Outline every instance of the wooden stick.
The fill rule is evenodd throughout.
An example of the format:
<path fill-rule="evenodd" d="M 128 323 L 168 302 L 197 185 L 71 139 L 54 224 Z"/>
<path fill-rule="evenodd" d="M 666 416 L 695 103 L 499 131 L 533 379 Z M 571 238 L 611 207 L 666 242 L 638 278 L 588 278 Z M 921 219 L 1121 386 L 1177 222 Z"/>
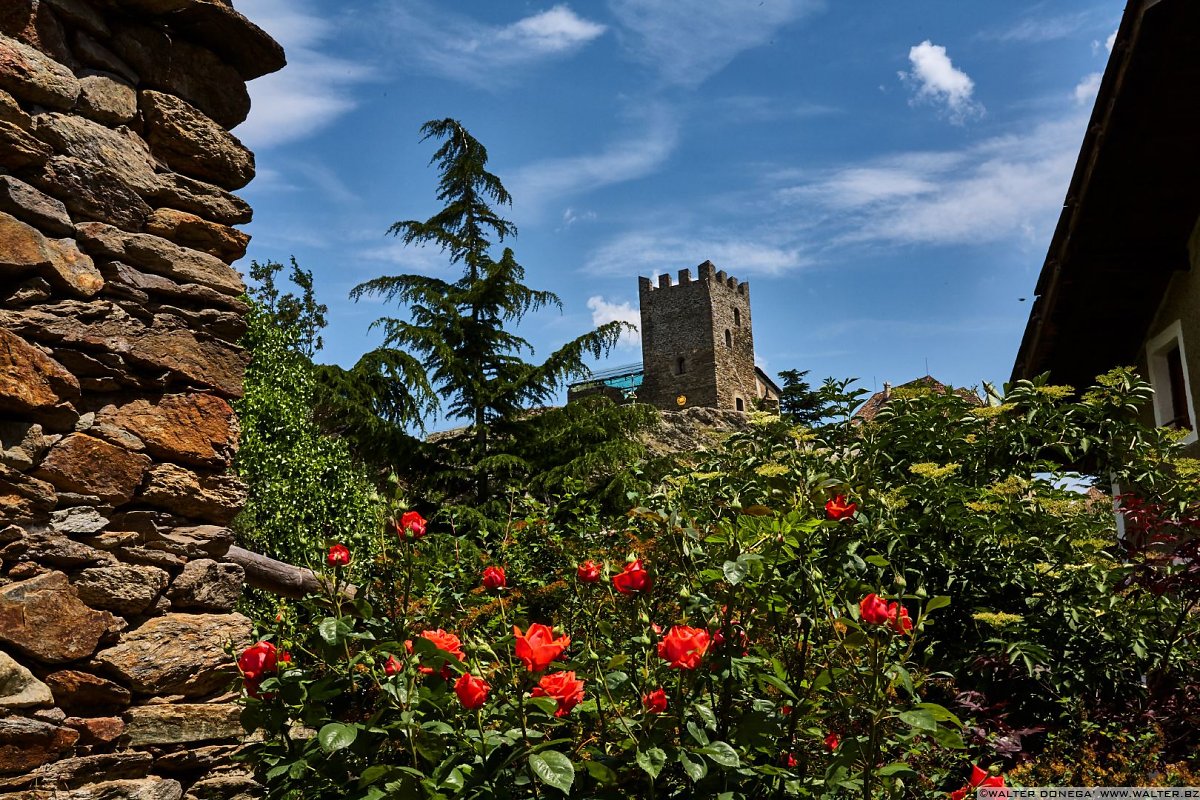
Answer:
<path fill-rule="evenodd" d="M 243 567 L 247 585 L 290 598 L 300 598 L 307 594 L 328 594 L 329 586 L 308 568 L 299 567 L 235 546 L 230 547 L 224 558 Z M 344 584 L 340 593 L 346 600 L 353 600 L 357 593 L 357 587 L 351 584 Z"/>

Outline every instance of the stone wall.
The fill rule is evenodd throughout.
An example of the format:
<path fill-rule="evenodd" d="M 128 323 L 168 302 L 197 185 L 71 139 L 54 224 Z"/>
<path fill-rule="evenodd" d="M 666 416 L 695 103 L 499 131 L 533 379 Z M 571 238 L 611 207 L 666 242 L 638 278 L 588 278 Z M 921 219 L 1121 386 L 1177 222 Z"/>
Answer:
<path fill-rule="evenodd" d="M 230 264 L 243 255 L 249 237 L 231 226 L 250 221 L 250 206 L 232 194 L 254 175 L 254 157 L 230 132 L 250 111 L 245 81 L 283 67 L 282 48 L 223 0 L 1 0 L 0 5 L 0 798 L 224 798 L 254 795 L 254 785 L 226 760 L 240 732 L 230 651 L 249 642 L 251 622 L 232 610 L 241 590 L 242 568 L 221 560 L 233 538 L 227 526 L 242 503 L 244 488 L 226 473 L 238 439 L 230 401 L 239 396 L 246 355 L 235 343 L 244 329 L 243 284 Z"/>

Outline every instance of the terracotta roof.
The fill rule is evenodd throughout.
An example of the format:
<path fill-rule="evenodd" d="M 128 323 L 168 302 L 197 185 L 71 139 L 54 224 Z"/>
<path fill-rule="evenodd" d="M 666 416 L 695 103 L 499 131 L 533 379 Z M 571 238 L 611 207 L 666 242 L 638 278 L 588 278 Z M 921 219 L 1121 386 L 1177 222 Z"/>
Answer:
<path fill-rule="evenodd" d="M 951 388 L 929 375 L 922 377 L 896 387 L 891 387 L 886 381 L 884 390 L 874 394 L 854 413 L 854 420 L 866 422 L 873 420 L 876 416 L 898 393 L 902 394 L 915 390 L 924 390 L 945 394 L 951 391 L 973 405 L 980 406 L 984 403 L 973 390 L 965 388 Z"/>

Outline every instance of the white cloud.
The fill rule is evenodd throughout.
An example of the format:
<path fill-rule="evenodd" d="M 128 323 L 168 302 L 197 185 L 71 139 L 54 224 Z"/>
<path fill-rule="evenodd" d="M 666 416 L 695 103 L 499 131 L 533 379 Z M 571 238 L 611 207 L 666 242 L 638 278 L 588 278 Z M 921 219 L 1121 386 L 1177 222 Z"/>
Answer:
<path fill-rule="evenodd" d="M 667 83 L 694 87 L 723 69 L 742 52 L 768 43 L 778 29 L 823 6 L 822 0 L 772 0 L 756 3 L 745 0 L 609 0 L 609 6 L 622 28 L 622 38 L 634 58 L 655 68 Z"/>
<path fill-rule="evenodd" d="M 569 207 L 564 210 L 562 217 L 563 227 L 569 227 L 580 221 L 594 221 L 597 217 L 596 212 L 590 210 L 582 211 Z"/>
<path fill-rule="evenodd" d="M 640 178 L 653 172 L 666 161 L 675 148 L 678 137 L 678 125 L 673 115 L 660 108 L 650 110 L 647 125 L 638 134 L 615 141 L 596 153 L 545 159 L 518 168 L 509 182 L 510 190 L 522 218 L 535 215 L 550 201 L 605 186 Z"/>
<path fill-rule="evenodd" d="M 706 235 L 702 232 L 644 231 L 624 232 L 600 247 L 590 255 L 583 269 L 593 274 L 629 275 L 632 271 L 644 274 L 674 273 L 683 268 L 692 268 L 706 260 L 712 261 L 717 267 L 740 279 L 761 275 L 775 275 L 804 266 L 810 262 L 796 246 L 770 244 L 765 238 L 742 238 L 717 232 Z"/>
<path fill-rule="evenodd" d="M 1065 118 L 1044 122 L 1021 134 L 989 138 L 961 150 L 891 154 L 863 164 L 848 165 L 817 175 L 802 183 L 781 188 L 773 195 L 807 221 L 824 216 L 824 226 L 838 242 L 887 242 L 903 244 L 977 244 L 1022 239 L 1032 242 L 1044 239 L 1056 224 L 1075 161 L 1087 116 L 1075 113 Z"/>
<path fill-rule="evenodd" d="M 909 59 L 913 69 L 910 73 L 901 72 L 900 77 L 916 87 L 915 101 L 925 101 L 945 104 L 951 123 L 961 124 L 967 120 L 984 115 L 984 107 L 973 99 L 974 83 L 966 73 L 954 66 L 944 47 L 926 40 L 910 49 Z"/>
<path fill-rule="evenodd" d="M 1075 101 L 1078 105 L 1090 105 L 1094 100 L 1099 90 L 1103 75 L 1101 72 L 1094 72 L 1084 77 L 1075 88 L 1073 93 Z"/>
<path fill-rule="evenodd" d="M 1078 13 L 1049 17 L 1025 17 L 1010 28 L 995 34 L 985 34 L 986 38 L 991 38 L 1004 42 L 1042 43 L 1069 38 L 1092 26 L 1096 13 L 1092 11 L 1083 11 Z"/>
<path fill-rule="evenodd" d="M 467 83 L 486 86 L 510 80 L 523 68 L 550 58 L 568 55 L 600 36 L 607 30 L 606 26 L 581 17 L 563 3 L 504 26 L 483 23 L 466 16 L 444 11 L 443 7 L 420 3 L 410 3 L 388 8 L 400 55 L 436 74 Z"/>
<path fill-rule="evenodd" d="M 587 307 L 592 313 L 592 324 L 597 327 L 604 324 L 615 321 L 621 321 L 629 323 L 635 326 L 633 330 L 626 329 L 622 334 L 617 346 L 624 349 L 633 349 L 640 346 L 640 334 L 637 329 L 640 324 L 640 313 L 638 309 L 634 309 L 629 301 L 618 303 L 611 302 L 599 295 L 590 297 L 587 301 Z"/>
<path fill-rule="evenodd" d="M 356 107 L 351 92 L 352 87 L 373 77 L 373 69 L 364 64 L 327 55 L 317 49 L 337 36 L 337 24 L 332 20 L 319 16 L 310 0 L 239 0 L 238 9 L 280 42 L 285 48 L 288 64 L 283 70 L 254 80 L 248 86 L 253 105 L 248 119 L 235 130 L 238 136 L 251 150 L 260 150 L 309 137 Z"/>
<path fill-rule="evenodd" d="M 1105 49 L 1106 53 L 1111 54 L 1114 47 L 1118 31 L 1114 30 L 1103 43 L 1097 40 L 1092 42 L 1092 48 L 1094 53 L 1099 53 L 1102 46 Z"/>

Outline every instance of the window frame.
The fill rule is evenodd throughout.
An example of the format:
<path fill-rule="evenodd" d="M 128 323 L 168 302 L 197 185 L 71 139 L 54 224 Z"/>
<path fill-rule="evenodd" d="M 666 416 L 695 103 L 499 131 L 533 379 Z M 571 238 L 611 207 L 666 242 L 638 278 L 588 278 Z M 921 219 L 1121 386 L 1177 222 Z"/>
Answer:
<path fill-rule="evenodd" d="M 1183 444 L 1192 444 L 1200 439 L 1199 426 L 1197 422 L 1194 397 L 1190 383 L 1187 354 L 1180 320 L 1176 319 L 1146 344 L 1146 359 L 1150 382 L 1155 391 L 1153 404 L 1156 426 L 1164 426 L 1179 416 L 1171 413 L 1173 406 L 1168 354 L 1177 347 L 1182 365 L 1182 376 L 1187 415 L 1192 428 L 1183 440 Z"/>

